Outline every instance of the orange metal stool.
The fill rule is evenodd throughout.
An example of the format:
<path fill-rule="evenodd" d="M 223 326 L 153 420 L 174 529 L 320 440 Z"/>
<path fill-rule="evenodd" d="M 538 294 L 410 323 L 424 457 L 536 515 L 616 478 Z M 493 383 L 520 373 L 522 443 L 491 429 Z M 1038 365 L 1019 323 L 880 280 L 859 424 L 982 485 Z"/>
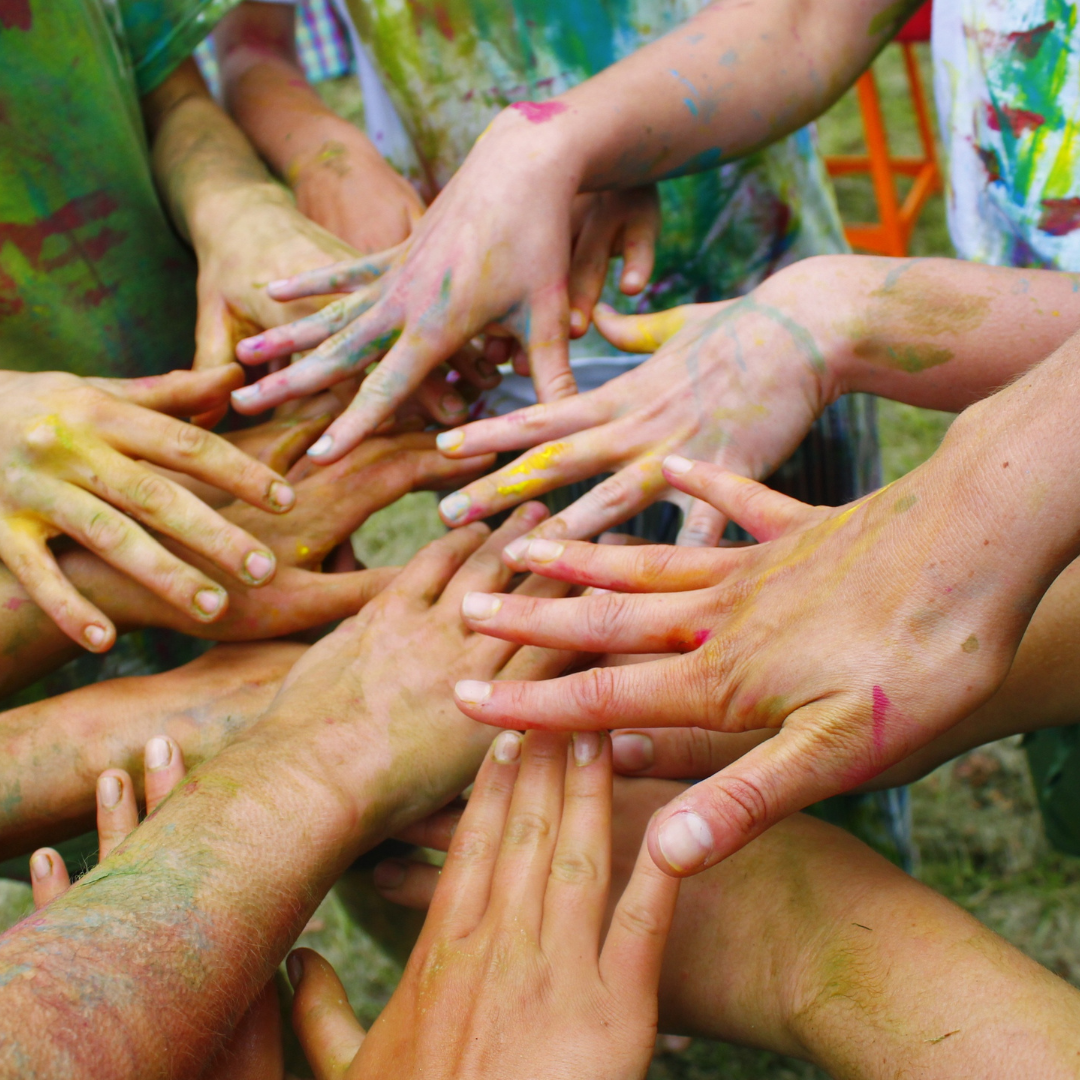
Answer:
<path fill-rule="evenodd" d="M 871 176 L 880 223 L 856 223 L 845 227 L 846 238 L 853 248 L 891 256 L 906 256 L 912 230 L 927 199 L 942 187 L 941 176 L 930 115 L 913 43 L 930 40 L 931 2 L 926 2 L 895 37 L 903 53 L 911 97 L 923 151 L 923 157 L 891 157 L 876 82 L 871 68 L 855 82 L 868 152 L 867 156 L 845 155 L 827 157 L 824 162 L 831 176 L 867 173 Z M 895 175 L 913 176 L 913 182 L 903 203 L 898 199 Z"/>

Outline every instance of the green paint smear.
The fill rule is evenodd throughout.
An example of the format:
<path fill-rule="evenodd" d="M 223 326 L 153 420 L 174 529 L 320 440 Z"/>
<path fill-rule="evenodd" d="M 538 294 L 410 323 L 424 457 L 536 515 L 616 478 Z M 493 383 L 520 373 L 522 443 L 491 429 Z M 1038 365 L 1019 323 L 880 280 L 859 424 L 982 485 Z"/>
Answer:
<path fill-rule="evenodd" d="M 885 344 L 871 339 L 858 345 L 854 349 L 855 354 L 876 365 L 915 374 L 948 362 L 953 356 L 952 350 L 939 346 L 924 344 L 913 344 L 899 345 Z"/>

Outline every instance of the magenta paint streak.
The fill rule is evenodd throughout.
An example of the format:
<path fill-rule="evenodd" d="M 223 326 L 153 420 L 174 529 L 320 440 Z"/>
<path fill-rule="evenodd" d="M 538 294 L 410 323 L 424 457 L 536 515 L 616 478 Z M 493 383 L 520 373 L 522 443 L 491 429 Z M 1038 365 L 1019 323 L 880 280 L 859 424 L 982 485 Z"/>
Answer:
<path fill-rule="evenodd" d="M 13 597 L 5 602 L 4 607 L 6 610 L 13 611 L 18 611 L 24 604 L 31 603 L 28 599 L 16 597 Z"/>
<path fill-rule="evenodd" d="M 699 647 L 705 643 L 711 636 L 711 630 L 707 629 L 701 629 L 695 632 L 694 637 L 695 646 Z"/>
<path fill-rule="evenodd" d="M 533 123 L 542 123 L 567 110 L 567 106 L 563 102 L 551 101 L 539 103 L 524 101 L 515 103 L 511 107 L 519 112 L 528 120 Z"/>
<path fill-rule="evenodd" d="M 872 734 L 875 750 L 879 752 L 884 748 L 884 730 L 886 715 L 891 705 L 891 701 L 880 686 L 874 685 L 873 690 L 872 715 Z"/>

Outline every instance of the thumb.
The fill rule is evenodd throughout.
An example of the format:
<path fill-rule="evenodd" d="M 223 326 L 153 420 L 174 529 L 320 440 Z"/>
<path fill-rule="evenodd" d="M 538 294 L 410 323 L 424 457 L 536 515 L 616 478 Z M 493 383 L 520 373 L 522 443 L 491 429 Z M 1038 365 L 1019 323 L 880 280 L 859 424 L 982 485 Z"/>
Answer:
<path fill-rule="evenodd" d="M 800 529 L 816 522 L 821 515 L 820 509 L 800 502 L 773 490 L 758 482 L 703 462 L 695 462 L 678 455 L 669 455 L 663 462 L 663 474 L 672 486 L 709 504 L 743 528 L 761 543 Z"/>
<path fill-rule="evenodd" d="M 851 739 L 851 717 L 832 700 L 809 705 L 790 715 L 777 735 L 752 749 L 710 778 L 690 788 L 656 814 L 647 833 L 648 848 L 658 867 L 677 877 L 691 876 L 729 857 L 777 822 L 816 801 L 850 789 L 881 770 L 868 760 L 861 769 L 856 759 L 863 741 Z"/>
<path fill-rule="evenodd" d="M 125 402 L 177 417 L 189 417 L 206 410 L 228 405 L 228 398 L 231 391 L 242 385 L 244 380 L 243 371 L 238 364 L 231 363 L 216 368 L 196 371 L 178 370 L 161 375 L 137 379 L 111 379 L 91 378 L 86 381 Z"/>
<path fill-rule="evenodd" d="M 294 989 L 292 1012 L 293 1027 L 317 1080 L 340 1080 L 344 1078 L 364 1039 L 365 1033 L 354 1014 L 342 985 L 330 963 L 313 950 L 302 948 L 291 953 L 286 962 L 287 973 Z"/>
<path fill-rule="evenodd" d="M 605 339 L 623 351 L 633 353 L 654 353 L 686 324 L 689 305 L 658 312 L 638 315 L 622 315 L 607 305 L 602 303 L 595 306 L 593 314 L 594 324 Z"/>

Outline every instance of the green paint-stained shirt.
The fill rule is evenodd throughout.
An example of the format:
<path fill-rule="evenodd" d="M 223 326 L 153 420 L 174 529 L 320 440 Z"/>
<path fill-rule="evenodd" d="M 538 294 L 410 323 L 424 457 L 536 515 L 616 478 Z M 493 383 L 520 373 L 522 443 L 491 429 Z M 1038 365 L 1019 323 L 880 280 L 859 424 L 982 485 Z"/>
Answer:
<path fill-rule="evenodd" d="M 440 188 L 450 179 L 481 132 L 502 107 L 521 100 L 543 101 L 572 87 L 680 25 L 705 5 L 701 0 L 345 0 L 351 15 L 427 171 Z M 806 130 L 748 158 L 661 183 L 663 229 L 655 277 L 644 295 L 632 301 L 608 294 L 623 309 L 641 310 L 717 299 L 746 291 L 779 267 L 807 255 L 845 250 L 841 225 L 811 130 Z M 672 79 L 683 82 L 688 110 L 695 114 L 706 107 L 694 86 L 673 71 Z M 700 163 L 719 161 L 724 148 L 717 148 Z M 734 61 L 734 55 L 717 59 L 723 65 Z M 589 335 L 593 350 L 601 344 Z"/>
<path fill-rule="evenodd" d="M 162 82 L 235 0 L 5 0 L 0 6 L 0 369 L 64 370 L 83 375 L 136 376 L 189 366 L 194 351 L 195 265 L 192 253 L 172 229 L 154 186 L 138 97 Z"/>

